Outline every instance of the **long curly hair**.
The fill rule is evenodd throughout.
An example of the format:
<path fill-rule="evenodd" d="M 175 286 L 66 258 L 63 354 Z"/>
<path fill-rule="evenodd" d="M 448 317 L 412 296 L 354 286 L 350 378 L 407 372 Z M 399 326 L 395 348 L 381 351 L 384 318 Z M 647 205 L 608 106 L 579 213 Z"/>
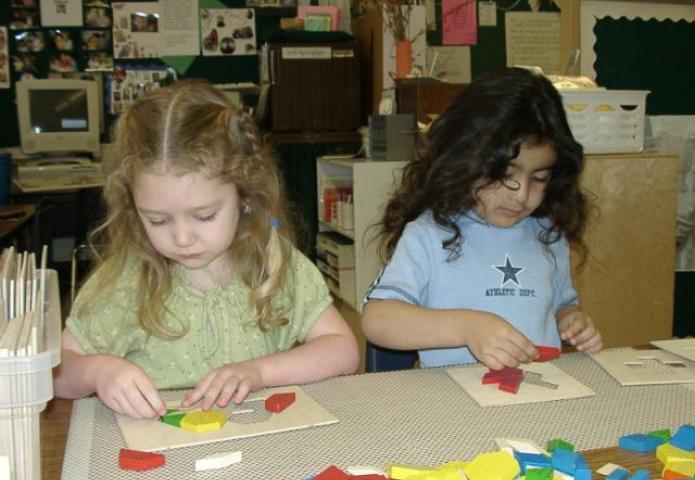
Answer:
<path fill-rule="evenodd" d="M 251 289 L 250 300 L 256 309 L 258 326 L 264 330 L 287 322 L 272 311 L 272 301 L 276 293 L 281 289 L 294 235 L 288 221 L 279 172 L 269 149 L 263 142 L 252 120 L 233 105 L 224 94 L 207 82 L 200 80 L 182 80 L 139 99 L 119 117 L 114 130 L 119 165 L 107 178 L 103 193 L 106 209 L 106 218 L 90 235 L 90 242 L 97 259 L 92 273 L 98 271 L 95 290 L 97 295 L 108 295 L 126 264 L 134 261 L 140 267 L 136 291 L 140 325 L 147 332 L 161 338 L 175 338 L 185 335 L 189 326 L 182 324 L 180 329 L 167 326 L 163 320 L 166 299 L 172 287 L 171 262 L 156 251 L 151 244 L 137 212 L 132 191 L 135 177 L 142 172 L 167 172 L 177 175 L 203 171 L 212 178 L 218 177 L 237 186 L 240 197 L 252 207 L 250 212 L 241 214 L 235 238 L 230 247 L 231 258 L 243 281 Z"/>
<path fill-rule="evenodd" d="M 389 202 L 379 225 L 379 251 L 384 260 L 391 256 L 406 225 L 427 210 L 431 211 L 435 222 L 451 234 L 441 246 L 448 250 L 450 260 L 460 256 L 463 235 L 455 222 L 457 215 L 475 207 L 479 190 L 495 183 L 504 181 L 509 163 L 518 155 L 523 144 L 540 145 L 548 143 L 554 147 L 557 157 L 542 203 L 531 215 L 549 219 L 548 226 L 541 232 L 539 240 L 548 246 L 564 235 L 580 253 L 582 259 L 586 259 L 587 249 L 582 238 L 587 222 L 587 200 L 579 185 L 579 177 L 583 167 L 583 148 L 574 138 L 569 127 L 560 94 L 546 78 L 519 68 L 510 68 L 480 76 L 464 89 L 454 102 L 434 122 L 425 137 L 420 140 L 414 159 L 405 166 L 401 182 Z"/>

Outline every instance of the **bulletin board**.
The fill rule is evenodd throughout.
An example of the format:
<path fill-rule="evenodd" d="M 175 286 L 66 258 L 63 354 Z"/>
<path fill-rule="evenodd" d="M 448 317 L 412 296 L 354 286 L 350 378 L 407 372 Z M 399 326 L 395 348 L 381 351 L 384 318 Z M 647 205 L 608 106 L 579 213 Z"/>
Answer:
<path fill-rule="evenodd" d="M 83 0 L 83 26 L 56 27 L 44 26 L 38 16 L 36 24 L 21 25 L 26 28 L 8 28 L 11 80 L 9 89 L 0 89 L 0 123 L 3 127 L 0 131 L 0 148 L 19 145 L 19 135 L 17 125 L 14 92 L 14 84 L 21 76 L 21 72 L 15 69 L 15 58 L 31 57 L 31 74 L 37 78 L 46 78 L 60 53 L 53 40 L 54 30 L 64 30 L 74 44 L 70 59 L 76 71 L 82 72 L 88 69 L 92 51 L 88 46 L 88 41 L 93 41 L 89 31 L 107 34 L 106 44 L 98 46 L 94 44 L 95 51 L 112 53 L 112 24 L 99 25 L 87 23 L 88 15 L 93 15 L 97 10 L 107 12 L 106 18 L 112 18 L 109 7 L 115 0 Z M 194 55 L 189 57 L 173 57 L 164 61 L 159 58 L 135 59 L 115 59 L 113 63 L 131 68 L 163 68 L 172 67 L 178 70 L 178 78 L 190 77 L 205 78 L 214 83 L 257 82 L 259 73 L 258 56 L 255 52 L 251 55 L 213 56 Z M 260 44 L 267 32 L 279 27 L 280 15 L 267 13 L 271 8 L 256 8 L 255 39 Z M 18 21 L 16 17 L 19 5 L 26 1 L 33 6 L 29 9 L 39 10 L 42 0 L 7 0 L 0 8 L 0 26 L 10 27 L 12 23 Z M 246 8 L 247 0 L 198 0 L 199 8 Z M 32 49 L 30 42 L 17 42 L 17 34 L 24 32 L 30 37 L 41 37 L 46 46 L 38 52 L 18 51 L 18 45 L 22 50 Z M 108 85 L 112 67 L 105 66 L 96 73 L 104 77 L 103 85 Z M 105 121 L 107 131 L 112 118 L 108 116 L 108 107 L 104 107 L 107 114 Z M 116 0 L 120 3 L 128 3 L 132 0 Z M 288 9 L 271 9 L 284 12 Z"/>
<path fill-rule="evenodd" d="M 692 53 L 695 49 L 695 5 L 656 4 L 635 2 L 584 1 L 581 8 L 581 56 L 582 74 L 595 77 L 600 85 L 612 89 L 635 89 L 652 91 L 647 98 L 647 115 L 695 115 L 695 64 Z"/>
<path fill-rule="evenodd" d="M 471 74 L 473 78 L 483 73 L 501 69 L 506 67 L 505 13 L 509 11 L 518 12 L 528 12 L 532 10 L 527 0 L 498 0 L 497 5 L 497 26 L 478 26 L 477 34 L 478 40 L 476 45 L 470 46 L 471 66 Z M 442 45 L 442 0 L 435 0 L 436 30 L 427 31 L 427 44 L 437 46 Z M 560 12 L 557 4 L 548 0 L 541 0 L 538 12 Z"/>

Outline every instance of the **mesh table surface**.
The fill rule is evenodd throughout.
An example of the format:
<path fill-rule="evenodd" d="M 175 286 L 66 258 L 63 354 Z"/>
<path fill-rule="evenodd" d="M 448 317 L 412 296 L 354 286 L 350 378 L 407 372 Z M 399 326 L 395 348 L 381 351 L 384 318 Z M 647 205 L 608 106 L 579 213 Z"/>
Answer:
<path fill-rule="evenodd" d="M 553 363 L 596 392 L 596 396 L 577 399 L 498 407 L 481 408 L 449 377 L 443 368 L 380 373 L 342 377 L 304 386 L 305 391 L 341 420 L 337 424 L 166 451 L 166 467 L 147 472 L 147 479 L 238 478 L 246 480 L 299 479 L 319 472 L 332 464 L 344 468 L 354 465 L 368 465 L 383 469 L 390 463 L 403 462 L 433 467 L 450 460 L 466 460 L 481 452 L 496 450 L 494 439 L 498 437 L 524 437 L 543 445 L 550 439 L 561 438 L 572 443 L 580 450 L 616 446 L 619 436 L 665 428 L 675 429 L 682 424 L 695 422 L 695 390 L 681 385 L 637 386 L 622 387 L 589 357 L 576 353 L 563 356 Z M 113 413 L 96 398 L 88 398 L 75 402 L 63 468 L 63 479 L 104 478 L 143 478 L 142 474 L 120 470 L 117 464 L 118 453 L 125 445 Z M 237 450 L 243 451 L 243 462 L 220 470 L 195 472 L 194 460 L 216 453 Z M 180 397 L 176 392 L 167 392 L 170 398 Z"/>

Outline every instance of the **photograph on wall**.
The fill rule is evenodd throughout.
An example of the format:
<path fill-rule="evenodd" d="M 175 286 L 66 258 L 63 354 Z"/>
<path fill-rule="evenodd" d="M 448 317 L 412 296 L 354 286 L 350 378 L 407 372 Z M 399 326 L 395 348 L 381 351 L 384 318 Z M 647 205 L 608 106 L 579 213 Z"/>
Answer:
<path fill-rule="evenodd" d="M 84 26 L 91 28 L 108 28 L 112 26 L 111 9 L 104 7 L 89 7 L 84 9 Z"/>
<path fill-rule="evenodd" d="M 110 106 L 110 112 L 113 114 L 118 114 L 122 112 L 133 102 L 145 93 L 158 89 L 161 85 L 169 82 L 175 80 L 175 74 L 172 69 L 148 67 L 134 68 L 121 65 L 114 65 L 108 90 L 109 90 L 107 101 Z"/>
<path fill-rule="evenodd" d="M 9 54 L 8 43 L 9 45 L 8 29 L 4 26 L 0 26 L 0 89 L 7 89 L 10 87 L 9 68 Z"/>
<path fill-rule="evenodd" d="M 12 8 L 10 12 L 10 21 L 9 25 L 12 30 L 37 28 L 41 27 L 39 13 L 38 9 L 20 8 Z"/>
<path fill-rule="evenodd" d="M 17 53 L 12 55 L 12 63 L 15 74 L 18 80 L 35 78 L 37 71 L 37 55 L 30 53 Z"/>
<path fill-rule="evenodd" d="M 49 61 L 49 70 L 52 72 L 74 72 L 78 70 L 77 62 L 74 56 L 67 52 L 60 52 L 55 55 L 53 55 Z"/>
<path fill-rule="evenodd" d="M 15 45 L 15 51 L 23 53 L 37 53 L 43 51 L 45 47 L 45 41 L 44 32 L 39 30 L 31 30 L 16 32 L 13 34 Z"/>
<path fill-rule="evenodd" d="M 41 18 L 43 26 L 83 26 L 82 13 L 82 0 L 41 0 L 40 5 Z"/>
<path fill-rule="evenodd" d="M 112 3 L 113 21 L 113 57 L 117 59 L 137 59 L 159 57 L 162 49 L 161 38 L 159 34 L 159 3 L 134 2 L 132 3 Z"/>
<path fill-rule="evenodd" d="M 49 30 L 49 32 L 54 48 L 59 51 L 73 51 L 75 47 L 75 42 L 73 37 L 73 33 L 69 31 L 56 29 Z"/>
<path fill-rule="evenodd" d="M 94 52 L 89 52 L 86 56 L 86 71 L 109 71 L 113 70 L 113 58 L 109 52 L 101 51 L 96 51 Z"/>
<path fill-rule="evenodd" d="M 256 55 L 255 11 L 249 7 L 241 9 L 202 9 L 200 13 L 201 25 L 201 36 L 204 56 Z"/>
<path fill-rule="evenodd" d="M 81 30 L 82 42 L 82 48 L 86 51 L 110 50 L 111 44 L 111 30 Z"/>

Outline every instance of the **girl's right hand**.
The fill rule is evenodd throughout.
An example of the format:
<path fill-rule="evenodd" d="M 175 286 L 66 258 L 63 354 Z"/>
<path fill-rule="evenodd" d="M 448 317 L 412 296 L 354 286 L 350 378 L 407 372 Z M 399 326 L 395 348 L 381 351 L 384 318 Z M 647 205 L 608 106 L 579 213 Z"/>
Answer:
<path fill-rule="evenodd" d="M 100 358 L 93 359 L 99 362 L 96 372 L 94 383 L 94 389 L 101 401 L 116 412 L 137 419 L 145 418 L 154 419 L 166 413 L 166 407 L 158 391 L 145 371 L 138 366 L 122 358 L 109 355 L 96 355 Z"/>
<path fill-rule="evenodd" d="M 497 370 L 506 367 L 516 367 L 521 363 L 529 363 L 537 357 L 538 353 L 533 343 L 525 336 L 500 316 L 486 312 L 477 312 L 477 315 L 466 334 L 468 347 L 477 359 L 491 369 Z"/>

